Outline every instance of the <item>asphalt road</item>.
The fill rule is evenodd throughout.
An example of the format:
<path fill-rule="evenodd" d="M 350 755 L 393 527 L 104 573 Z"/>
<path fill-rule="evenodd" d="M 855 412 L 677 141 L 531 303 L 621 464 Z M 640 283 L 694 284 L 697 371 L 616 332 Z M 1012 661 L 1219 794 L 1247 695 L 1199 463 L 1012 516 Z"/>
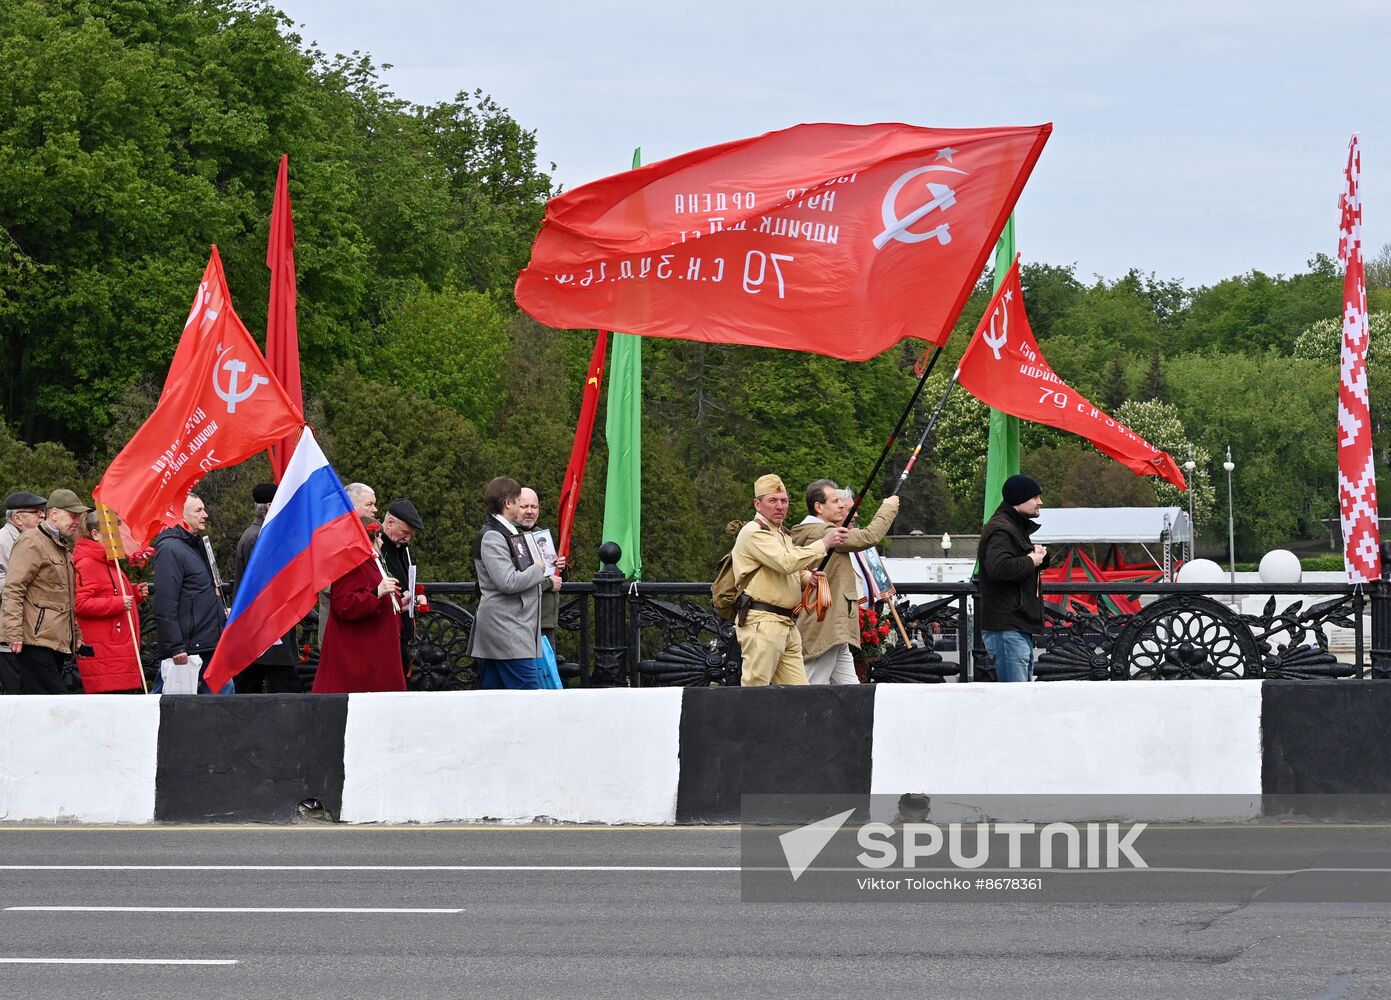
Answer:
<path fill-rule="evenodd" d="M 1391 900 L 1354 903 L 1186 902 L 1138 903 L 744 903 L 740 896 L 738 831 L 729 828 L 305 827 L 134 828 L 0 827 L 0 999 L 197 997 L 201 1000 L 255 997 L 333 998 L 758 997 L 1149 998 L 1380 998 L 1391 996 Z M 1391 841 L 1387 828 L 1285 827 L 1271 835 L 1295 866 L 1319 856 L 1360 856 Z M 1240 863 L 1217 849 L 1218 863 Z"/>

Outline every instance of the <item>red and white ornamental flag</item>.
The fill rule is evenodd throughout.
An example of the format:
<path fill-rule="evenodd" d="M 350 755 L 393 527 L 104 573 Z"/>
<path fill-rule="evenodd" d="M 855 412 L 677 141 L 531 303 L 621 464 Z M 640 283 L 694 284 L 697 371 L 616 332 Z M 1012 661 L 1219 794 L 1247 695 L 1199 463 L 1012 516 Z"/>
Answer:
<path fill-rule="evenodd" d="M 1087 439 L 1093 446 L 1137 474 L 1159 476 L 1182 490 L 1188 487 L 1177 462 L 1124 425 L 1102 411 L 1060 379 L 1044 359 L 1025 314 L 1017 257 L 989 305 L 959 364 L 956 376 L 958 383 L 986 405 L 1018 418 L 1055 427 Z"/>
<path fill-rule="evenodd" d="M 1362 583 L 1380 578 L 1379 528 L 1366 359 L 1369 334 L 1361 237 L 1360 160 L 1357 134 L 1350 141 L 1345 188 L 1339 199 L 1341 221 L 1338 257 L 1345 269 L 1338 417 L 1339 502 L 1346 572 L 1350 583 Z"/>
<path fill-rule="evenodd" d="M 215 245 L 156 409 L 110 465 L 92 495 L 121 516 L 130 532 L 129 551 L 143 547 L 161 528 L 182 522 L 184 500 L 196 484 L 213 468 L 234 465 L 263 450 L 303 424 L 302 414 L 287 396 L 254 341 L 232 309 L 220 259 Z"/>
<path fill-rule="evenodd" d="M 898 124 L 810 124 L 701 149 L 591 183 L 551 199 L 528 266 L 515 283 L 516 301 L 535 319 L 552 327 L 618 330 L 641 335 L 792 349 L 850 360 L 866 360 L 906 338 L 945 343 L 1051 131 L 1051 125 L 973 129 L 931 129 Z"/>

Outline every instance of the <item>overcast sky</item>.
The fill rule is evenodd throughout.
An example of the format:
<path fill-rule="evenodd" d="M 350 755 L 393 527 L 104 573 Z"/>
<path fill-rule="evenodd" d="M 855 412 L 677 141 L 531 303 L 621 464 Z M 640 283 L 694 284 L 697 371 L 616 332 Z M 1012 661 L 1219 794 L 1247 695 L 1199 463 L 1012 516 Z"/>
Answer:
<path fill-rule="evenodd" d="M 1054 123 L 1054 132 L 1017 207 L 1018 246 L 1026 261 L 1077 265 L 1078 276 L 1113 278 L 1134 267 L 1195 286 L 1254 269 L 1274 274 L 1302 270 L 1314 252 L 1336 253 L 1336 207 L 1349 135 L 1361 133 L 1365 245 L 1369 256 L 1391 239 L 1391 5 L 1387 0 L 1169 0 L 1165 2 L 1008 0 L 949 4 L 879 0 L 706 0 L 690 4 L 649 0 L 493 0 L 485 4 L 431 0 L 278 0 L 303 36 L 330 53 L 361 50 L 392 66 L 382 77 L 400 97 L 427 104 L 481 88 L 538 137 L 540 159 L 568 189 L 628 167 L 633 147 L 642 146 L 644 162 L 808 121 L 895 122 L 945 127 Z"/>

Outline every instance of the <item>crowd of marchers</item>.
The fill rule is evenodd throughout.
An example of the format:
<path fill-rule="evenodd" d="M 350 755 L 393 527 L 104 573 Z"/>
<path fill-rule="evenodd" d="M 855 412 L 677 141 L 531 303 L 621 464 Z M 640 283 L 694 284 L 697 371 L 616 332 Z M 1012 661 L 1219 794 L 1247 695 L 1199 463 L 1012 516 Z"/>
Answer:
<path fill-rule="evenodd" d="M 238 540 L 232 562 L 232 589 L 226 587 L 206 531 L 211 517 L 202 499 L 193 493 L 185 500 L 182 522 L 160 532 L 152 541 L 153 582 L 133 584 L 114 555 L 115 539 L 104 541 L 102 518 L 71 489 L 56 489 L 47 497 L 24 490 L 5 498 L 4 525 L 0 530 L 0 694 L 137 693 L 146 690 L 141 654 L 141 614 L 155 616 L 155 652 L 160 664 L 150 691 L 160 693 L 170 666 L 194 664 L 200 693 L 300 693 L 300 638 L 292 628 L 218 692 L 211 692 L 203 682 L 274 498 L 274 485 L 259 485 L 251 493 L 252 520 Z M 327 587 L 319 597 L 319 659 L 311 690 L 329 693 L 405 690 L 412 671 L 416 623 L 429 608 L 410 545 L 425 523 L 409 498 L 392 501 L 379 521 L 375 490 L 362 482 L 344 487 L 373 544 L 373 555 Z M 536 492 L 500 478 L 488 487 L 489 516 L 476 545 L 481 600 L 469 651 L 478 659 L 484 687 L 559 687 L 551 646 L 565 561 L 533 540 L 540 508 Z M 499 546 L 489 535 L 500 530 L 522 538 L 524 545 Z M 500 554 L 515 568 L 506 572 Z"/>
<path fill-rule="evenodd" d="M 143 692 L 140 614 L 153 612 L 159 668 L 151 691 L 161 692 L 167 669 L 194 664 L 199 693 L 301 693 L 296 628 L 276 641 L 220 691 L 210 692 L 203 679 L 229 615 L 228 597 L 206 529 L 210 518 L 202 498 L 189 494 L 181 523 L 162 530 L 153 541 L 153 583 L 132 583 L 116 559 L 97 512 L 70 489 L 56 489 L 47 497 L 21 490 L 7 496 L 0 538 L 0 694 Z M 807 485 L 805 519 L 787 528 L 790 497 L 780 477 L 769 473 L 754 483 L 754 518 L 730 527 L 737 535 L 730 557 L 737 596 L 734 607 L 744 686 L 859 683 L 852 652 L 859 647 L 863 585 L 850 556 L 880 543 L 899 511 L 898 497 L 886 497 L 867 527 L 854 526 L 849 493 L 825 478 Z M 497 477 L 484 488 L 485 519 L 472 549 L 479 599 L 466 652 L 476 661 L 481 688 L 537 689 L 561 687 L 553 642 L 567 561 L 539 523 L 538 493 L 507 477 Z M 411 674 L 416 622 L 429 609 L 410 546 L 425 524 L 410 499 L 393 500 L 379 522 L 375 490 L 355 482 L 344 488 L 373 543 L 372 555 L 333 582 L 319 597 L 319 659 L 311 691 L 326 693 L 405 691 Z M 1000 506 L 983 528 L 978 619 L 1000 681 L 1032 681 L 1033 635 L 1042 632 L 1041 572 L 1049 565 L 1046 549 L 1030 542 L 1042 504 L 1040 485 L 1018 474 L 1004 481 Z M 264 484 L 252 490 L 253 520 L 237 540 L 232 583 L 241 586 L 276 490 Z"/>

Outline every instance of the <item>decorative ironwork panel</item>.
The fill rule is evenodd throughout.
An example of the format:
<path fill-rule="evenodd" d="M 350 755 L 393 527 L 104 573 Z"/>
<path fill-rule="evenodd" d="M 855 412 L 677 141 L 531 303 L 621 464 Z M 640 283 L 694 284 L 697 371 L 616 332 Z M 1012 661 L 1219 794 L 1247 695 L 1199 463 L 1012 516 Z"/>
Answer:
<path fill-rule="evenodd" d="M 477 688 L 478 674 L 474 661 L 465 653 L 475 618 L 469 611 L 453 603 L 436 598 L 432 601 L 430 613 L 417 617 L 415 640 L 411 647 L 414 654 L 414 667 L 408 682 L 408 689 L 418 691 L 447 691 Z"/>
<path fill-rule="evenodd" d="M 897 628 L 892 629 L 885 643 L 886 651 L 869 662 L 868 677 L 872 683 L 942 683 L 946 677 L 959 673 L 959 664 L 946 662 L 934 647 L 938 636 L 946 631 L 956 632 L 960 625 L 958 599 L 947 598 L 912 607 L 906 598 L 901 598 L 894 605 L 913 645 L 905 646 Z"/>
<path fill-rule="evenodd" d="M 1111 675 L 1113 679 L 1204 679 L 1260 677 L 1262 668 L 1258 646 L 1247 622 L 1232 610 L 1212 599 L 1200 595 L 1180 594 L 1160 599 L 1126 621 L 1112 648 Z"/>
<path fill-rule="evenodd" d="M 742 662 L 733 626 L 696 601 L 670 601 L 639 594 L 630 600 L 630 614 L 634 615 L 644 648 L 657 648 L 653 658 L 640 657 L 639 674 L 644 685 L 663 686 L 739 686 Z M 655 640 L 649 633 L 658 630 Z"/>
<path fill-rule="evenodd" d="M 1065 611 L 1050 604 L 1045 604 L 1045 651 L 1036 658 L 1035 676 L 1038 681 L 1083 679 L 1094 680 L 1108 680 L 1111 676 L 1112 654 L 1117 638 L 1130 616 L 1114 614 L 1102 607 L 1098 612 L 1080 612 Z"/>
<path fill-rule="evenodd" d="M 1354 665 L 1340 662 L 1330 651 L 1326 627 L 1333 626 L 1354 629 L 1360 627 L 1353 594 L 1318 603 L 1304 611 L 1302 601 L 1296 601 L 1276 614 L 1276 600 L 1272 595 L 1259 616 L 1240 616 L 1250 629 L 1260 652 L 1262 675 L 1276 679 L 1317 679 L 1351 677 L 1357 672 Z"/>

